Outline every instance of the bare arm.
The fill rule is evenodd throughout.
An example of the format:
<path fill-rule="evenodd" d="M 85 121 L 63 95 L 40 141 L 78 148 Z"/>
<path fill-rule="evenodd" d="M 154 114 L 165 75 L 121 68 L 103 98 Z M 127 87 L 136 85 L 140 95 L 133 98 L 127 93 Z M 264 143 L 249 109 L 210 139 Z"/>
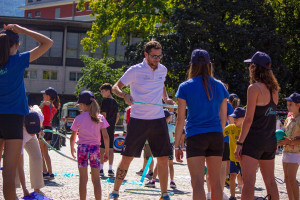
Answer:
<path fill-rule="evenodd" d="M 234 124 L 234 120 L 233 117 L 229 116 L 228 117 L 229 124 Z"/>
<path fill-rule="evenodd" d="M 119 97 L 124 98 L 126 104 L 130 105 L 134 104 L 131 101 L 133 100 L 131 96 L 123 91 L 122 88 L 125 86 L 119 79 L 114 85 L 112 88 L 112 92 Z"/>
<path fill-rule="evenodd" d="M 107 130 L 108 129 L 105 128 L 101 129 L 101 130 L 104 142 L 105 148 L 104 158 L 103 159 L 105 163 L 108 159 L 109 157 L 109 137 L 107 131 Z"/>
<path fill-rule="evenodd" d="M 227 98 L 225 98 L 221 104 L 220 109 L 219 115 L 222 128 L 223 131 L 224 129 L 226 124 L 227 118 Z"/>
<path fill-rule="evenodd" d="M 20 157 L 18 169 L 19 179 L 23 190 L 24 196 L 30 196 L 30 195 L 27 189 L 25 180 L 24 165 L 24 159 L 22 154 Z"/>
<path fill-rule="evenodd" d="M 76 149 L 74 148 L 77 135 L 77 132 L 76 131 L 72 131 L 72 134 L 70 139 L 70 143 L 71 153 L 74 159 L 75 157 L 76 159 L 75 152 L 76 154 Z"/>
<path fill-rule="evenodd" d="M 116 126 L 120 118 L 119 112 L 117 113 L 116 124 L 115 124 Z"/>
<path fill-rule="evenodd" d="M 53 44 L 53 41 L 49 38 L 46 36 L 36 32 L 23 27 L 16 24 L 9 24 L 7 25 L 8 26 L 4 25 L 4 29 L 6 30 L 10 30 L 16 33 L 22 33 L 27 35 L 31 37 L 38 42 L 39 42 L 39 46 L 31 50 L 30 51 L 30 59 L 29 61 L 31 62 L 37 59 L 43 55 L 48 49 L 50 49 Z"/>
<path fill-rule="evenodd" d="M 179 148 L 180 143 L 185 121 L 186 105 L 186 100 L 179 98 L 178 99 L 178 113 L 176 121 L 175 136 L 175 143 L 174 148 L 175 146 L 175 151 L 176 160 L 179 162 L 183 162 L 182 157 L 183 159 L 183 153 L 181 149 L 176 149 L 177 148 Z"/>

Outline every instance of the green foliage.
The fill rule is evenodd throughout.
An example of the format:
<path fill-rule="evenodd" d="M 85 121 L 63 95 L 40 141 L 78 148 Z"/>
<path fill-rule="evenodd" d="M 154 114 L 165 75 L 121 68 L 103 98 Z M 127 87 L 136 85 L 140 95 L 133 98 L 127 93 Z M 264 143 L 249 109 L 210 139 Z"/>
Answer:
<path fill-rule="evenodd" d="M 81 58 L 85 66 L 86 67 L 82 68 L 83 76 L 80 78 L 76 87 L 76 94 L 78 95 L 81 91 L 85 90 L 89 90 L 93 92 L 94 93 L 97 100 L 100 104 L 100 106 L 103 99 L 100 93 L 99 89 L 101 85 L 105 83 L 109 83 L 113 85 L 122 75 L 124 71 L 122 68 L 116 69 L 112 69 L 112 68 L 108 66 L 110 65 L 115 61 L 112 59 L 100 60 L 83 55 Z M 119 105 L 119 111 L 123 111 L 124 110 L 126 106 L 123 99 L 122 99 L 118 97 L 114 96 Z"/>
<path fill-rule="evenodd" d="M 85 2 L 89 2 L 90 7 L 93 11 L 92 15 L 96 18 L 91 30 L 87 32 L 88 37 L 84 38 L 81 42 L 85 50 L 95 51 L 96 48 L 100 47 L 105 56 L 107 55 L 109 42 L 113 42 L 118 37 L 122 37 L 122 45 L 128 44 L 131 35 L 141 37 L 146 37 L 149 33 L 153 33 L 157 25 L 161 23 L 161 29 L 165 28 L 164 25 L 167 18 L 172 9 L 171 0 L 117 0 L 80 0 L 79 7 L 82 8 Z M 112 38 L 107 41 L 108 37 Z"/>

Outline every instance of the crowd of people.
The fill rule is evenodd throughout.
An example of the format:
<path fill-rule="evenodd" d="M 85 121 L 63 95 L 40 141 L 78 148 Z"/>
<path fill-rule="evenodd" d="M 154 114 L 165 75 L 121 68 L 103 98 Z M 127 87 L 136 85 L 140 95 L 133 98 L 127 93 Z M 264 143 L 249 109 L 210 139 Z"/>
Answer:
<path fill-rule="evenodd" d="M 250 84 L 247 91 L 247 108 L 240 107 L 240 100 L 237 94 L 229 94 L 227 85 L 213 76 L 213 66 L 208 51 L 201 49 L 193 49 L 187 73 L 187 80 L 180 84 L 176 93 L 176 101 L 170 98 L 165 86 L 167 68 L 159 62 L 163 57 L 161 44 L 156 41 L 150 41 L 145 45 L 143 61 L 130 67 L 114 85 L 105 82 L 99 89 L 104 99 L 100 107 L 92 91 L 81 91 L 77 102 L 81 112 L 74 120 L 71 128 L 72 132 L 70 141 L 71 155 L 77 159 L 79 172 L 79 195 L 81 200 L 86 199 L 88 176 L 88 167 L 90 166 L 95 199 L 102 199 L 100 176 L 104 176 L 104 162 L 109 162 L 108 175 L 115 176 L 114 188 L 106 199 L 118 199 L 120 189 L 132 161 L 136 157 L 140 157 L 144 149 L 144 166 L 137 174 L 142 174 L 146 168 L 147 160 L 151 157 L 156 157 L 156 166 L 153 161 L 146 176 L 153 177 L 145 186 L 154 187 L 158 175 L 161 192 L 161 200 L 171 200 L 167 190 L 169 182 L 171 188 L 175 189 L 173 160 L 175 156 L 177 162 L 183 162 L 183 151 L 186 151 L 187 163 L 191 178 L 193 200 L 206 199 L 220 200 L 224 199 L 235 200 L 237 193 L 241 193 L 241 200 L 253 199 L 257 168 L 260 167 L 267 192 L 267 198 L 274 200 L 279 199 L 279 194 L 275 180 L 274 171 L 277 146 L 284 146 L 282 159 L 287 192 L 290 200 L 299 200 L 299 188 L 296 177 L 300 162 L 300 94 L 296 92 L 285 98 L 290 114 L 283 126 L 277 126 L 283 129 L 286 135 L 283 140 L 277 141 L 276 136 L 276 111 L 279 98 L 280 87 L 272 71 L 272 60 L 266 53 L 258 51 L 251 58 L 244 61 L 248 66 L 250 78 Z M 16 200 L 16 186 L 21 183 L 25 197 L 30 195 L 25 183 L 23 148 L 29 153 L 31 187 L 37 192 L 43 194 L 40 189 L 44 186 L 43 179 L 55 179 L 47 146 L 44 140 L 49 144 L 53 136 L 52 119 L 59 109 L 61 103 L 57 92 L 52 86 L 43 91 L 43 100 L 39 106 L 28 107 L 24 83 L 24 72 L 31 62 L 43 55 L 53 44 L 52 40 L 41 34 L 15 24 L 4 25 L 0 35 L 0 153 L 4 148 L 3 161 L 3 189 L 4 199 Z M 118 105 L 112 94 L 122 98 L 130 107 L 127 117 L 127 133 L 121 153 L 122 156 L 115 173 L 113 169 L 113 145 L 115 128 L 119 118 Z M 39 46 L 27 52 L 19 53 L 19 33 L 28 35 L 38 42 Z M 169 123 L 175 118 L 175 110 L 149 104 L 163 104 L 177 104 L 175 127 Z M 226 179 L 230 179 L 230 198 L 223 192 Z M 206 193 L 204 187 L 206 168 L 207 172 L 206 180 L 208 188 Z M 130 94 L 123 91 L 124 86 L 130 86 Z M 132 103 L 133 101 L 149 103 L 145 105 Z M 78 135 L 77 148 L 74 146 Z M 171 181 L 167 181 L 169 172 Z"/>

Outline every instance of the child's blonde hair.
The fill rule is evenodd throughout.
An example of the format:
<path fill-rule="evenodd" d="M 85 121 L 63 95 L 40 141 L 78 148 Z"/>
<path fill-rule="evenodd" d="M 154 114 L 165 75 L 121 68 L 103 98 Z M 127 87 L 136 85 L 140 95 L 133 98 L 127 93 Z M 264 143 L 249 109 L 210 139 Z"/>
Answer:
<path fill-rule="evenodd" d="M 89 106 L 89 114 L 91 118 L 91 120 L 97 123 L 101 122 L 100 121 L 99 116 L 100 112 L 100 108 L 98 103 L 97 102 L 94 98 L 91 98 L 92 103 Z"/>

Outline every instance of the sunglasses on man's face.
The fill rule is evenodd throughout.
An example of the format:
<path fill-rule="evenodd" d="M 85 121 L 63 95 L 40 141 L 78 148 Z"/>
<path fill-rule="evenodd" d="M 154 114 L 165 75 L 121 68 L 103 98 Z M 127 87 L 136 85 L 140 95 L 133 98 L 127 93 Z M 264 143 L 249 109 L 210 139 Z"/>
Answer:
<path fill-rule="evenodd" d="M 148 54 L 154 59 L 162 59 L 163 55 L 154 55 Z"/>

